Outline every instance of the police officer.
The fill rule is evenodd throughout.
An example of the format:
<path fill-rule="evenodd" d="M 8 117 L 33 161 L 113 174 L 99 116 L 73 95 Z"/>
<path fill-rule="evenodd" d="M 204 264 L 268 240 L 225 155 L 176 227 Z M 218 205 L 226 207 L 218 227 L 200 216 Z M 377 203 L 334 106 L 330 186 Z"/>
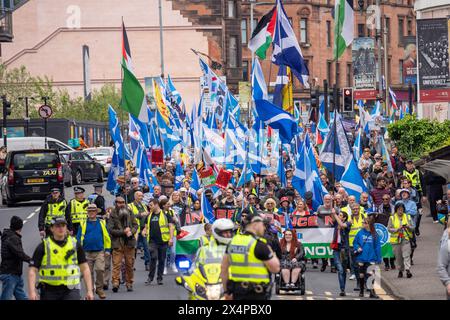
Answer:
<path fill-rule="evenodd" d="M 37 289 L 40 288 L 40 300 L 80 300 L 80 278 L 83 277 L 86 289 L 86 300 L 94 300 L 91 275 L 84 251 L 81 246 L 74 237 L 68 236 L 67 223 L 65 218 L 62 216 L 52 220 L 50 230 L 52 235 L 46 238 L 39 244 L 34 253 L 31 261 L 28 276 L 29 300 L 37 300 L 38 296 L 36 290 L 36 279 L 39 277 Z"/>
<path fill-rule="evenodd" d="M 68 229 L 72 231 L 72 225 L 70 215 L 66 212 L 67 202 L 61 194 L 61 190 L 58 188 L 53 188 L 50 195 L 46 198 L 40 209 L 38 222 L 38 226 L 41 238 L 51 235 L 50 229 L 50 225 L 52 220 L 56 217 L 65 217 L 68 222 Z"/>
<path fill-rule="evenodd" d="M 89 202 L 85 197 L 84 193 L 85 189 L 81 187 L 74 187 L 75 198 L 70 201 L 66 209 L 66 213 L 70 215 L 72 223 L 73 234 L 75 235 L 78 233 L 78 229 L 81 223 L 87 220 L 87 209 Z"/>
<path fill-rule="evenodd" d="M 266 300 L 270 298 L 271 292 L 271 273 L 278 273 L 280 270 L 280 261 L 275 255 L 272 250 L 263 237 L 265 230 L 264 221 L 259 215 L 250 213 L 246 216 L 249 221 L 243 233 L 235 235 L 228 246 L 226 253 L 222 261 L 222 267 L 221 276 L 224 288 L 225 296 L 226 300 Z"/>
<path fill-rule="evenodd" d="M 103 218 L 106 213 L 105 200 L 104 196 L 102 195 L 103 189 L 103 184 L 101 183 L 97 183 L 93 185 L 94 189 L 94 193 L 93 193 L 88 197 L 88 201 L 92 204 L 92 203 L 96 205 L 98 209 L 98 216 L 99 218 Z"/>

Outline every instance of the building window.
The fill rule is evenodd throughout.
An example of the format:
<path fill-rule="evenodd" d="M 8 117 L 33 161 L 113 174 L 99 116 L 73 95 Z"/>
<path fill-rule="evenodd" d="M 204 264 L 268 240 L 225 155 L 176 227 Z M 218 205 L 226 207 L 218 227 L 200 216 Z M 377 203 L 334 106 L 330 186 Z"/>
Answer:
<path fill-rule="evenodd" d="M 242 44 L 246 44 L 247 42 L 247 21 L 246 19 L 242 19 L 241 22 L 241 34 Z"/>
<path fill-rule="evenodd" d="M 347 63 L 346 69 L 347 67 L 346 74 L 347 86 L 350 87 L 351 87 L 352 71 L 352 67 L 351 63 Z"/>
<path fill-rule="evenodd" d="M 407 34 L 408 36 L 412 36 L 413 35 L 412 26 L 412 21 L 413 20 L 409 19 L 407 21 Z"/>
<path fill-rule="evenodd" d="M 307 19 L 305 18 L 301 18 L 300 21 L 300 43 L 306 43 L 308 42 L 307 33 Z"/>
<path fill-rule="evenodd" d="M 404 83 L 403 74 L 403 61 L 401 58 L 399 61 L 399 83 L 402 84 Z"/>
<path fill-rule="evenodd" d="M 237 36 L 230 36 L 229 39 L 229 67 L 234 68 L 235 68 L 239 65 L 237 63 L 238 59 L 237 54 L 238 56 L 238 48 L 237 43 L 238 41 Z"/>
<path fill-rule="evenodd" d="M 385 23 L 387 35 L 387 43 L 389 46 L 391 38 L 390 29 L 391 31 L 390 24 L 390 18 L 386 17 L 385 18 Z"/>
<path fill-rule="evenodd" d="M 403 46 L 404 27 L 404 19 L 400 17 L 398 19 L 398 38 L 399 46 Z"/>
<path fill-rule="evenodd" d="M 252 34 L 253 32 L 256 27 L 258 23 L 258 19 L 256 18 L 254 18 L 253 21 L 253 25 Z"/>
<path fill-rule="evenodd" d="M 249 62 L 247 61 L 243 61 L 242 63 L 243 75 L 243 79 L 244 81 L 248 81 L 249 79 Z"/>
<path fill-rule="evenodd" d="M 364 37 L 365 35 L 365 25 L 363 24 L 358 24 L 358 37 Z"/>
<path fill-rule="evenodd" d="M 330 87 L 332 82 L 331 83 L 332 78 L 331 80 L 332 70 L 332 63 L 331 61 L 327 61 L 327 81 Z"/>
<path fill-rule="evenodd" d="M 236 16 L 236 5 L 234 0 L 229 0 L 228 3 L 228 18 L 235 18 Z"/>
<path fill-rule="evenodd" d="M 331 47 L 331 21 L 326 21 L 327 37 L 327 47 Z"/>

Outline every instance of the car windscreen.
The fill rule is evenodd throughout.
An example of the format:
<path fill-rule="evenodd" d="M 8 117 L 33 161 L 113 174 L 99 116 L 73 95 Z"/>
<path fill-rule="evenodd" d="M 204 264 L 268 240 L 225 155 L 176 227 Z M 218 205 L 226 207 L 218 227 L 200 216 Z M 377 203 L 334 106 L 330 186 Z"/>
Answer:
<path fill-rule="evenodd" d="M 99 156 L 110 156 L 110 150 L 108 149 L 97 149 L 93 150 L 83 150 L 92 157 Z"/>
<path fill-rule="evenodd" d="M 59 157 L 57 153 L 49 152 L 27 152 L 25 153 L 17 153 L 13 155 L 13 165 L 16 170 L 33 170 L 40 169 L 57 168 L 57 164 L 59 163 Z"/>

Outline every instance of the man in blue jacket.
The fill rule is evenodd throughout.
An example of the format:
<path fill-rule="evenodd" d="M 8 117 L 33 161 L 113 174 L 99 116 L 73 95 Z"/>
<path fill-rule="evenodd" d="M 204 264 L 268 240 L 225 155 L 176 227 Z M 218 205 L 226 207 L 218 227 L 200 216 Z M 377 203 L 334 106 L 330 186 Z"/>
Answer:
<path fill-rule="evenodd" d="M 97 219 L 98 208 L 94 203 L 88 205 L 87 210 L 88 219 L 80 224 L 80 228 L 78 230 L 77 239 L 83 247 L 91 273 L 92 280 L 94 283 L 94 270 L 96 275 L 95 280 L 96 294 L 102 299 L 106 298 L 103 287 L 104 285 L 105 259 L 105 251 L 111 251 L 111 240 L 106 227 L 106 222 L 102 219 Z"/>

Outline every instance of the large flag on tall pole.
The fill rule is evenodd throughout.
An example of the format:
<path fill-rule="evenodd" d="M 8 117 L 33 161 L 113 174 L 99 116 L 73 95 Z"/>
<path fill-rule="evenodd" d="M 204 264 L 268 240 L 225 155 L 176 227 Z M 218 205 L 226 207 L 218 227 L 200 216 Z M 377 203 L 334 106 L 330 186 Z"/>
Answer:
<path fill-rule="evenodd" d="M 131 52 L 124 23 L 122 23 L 123 32 L 122 51 L 122 68 L 123 72 L 122 89 L 122 97 L 120 105 L 123 109 L 137 118 L 144 123 L 148 123 L 149 121 L 147 109 L 147 104 L 145 95 L 141 85 L 135 75 L 133 70 L 131 56 Z"/>
<path fill-rule="evenodd" d="M 347 47 L 352 43 L 354 36 L 354 21 L 353 0 L 335 0 L 335 8 L 334 12 L 335 26 L 335 32 L 333 58 L 338 59 L 342 55 Z"/>
<path fill-rule="evenodd" d="M 266 57 L 266 52 L 272 43 L 274 36 L 275 29 L 277 20 L 277 11 L 275 5 L 269 12 L 260 19 L 252 34 L 251 38 L 247 47 L 259 57 L 259 58 L 264 60 Z"/>

